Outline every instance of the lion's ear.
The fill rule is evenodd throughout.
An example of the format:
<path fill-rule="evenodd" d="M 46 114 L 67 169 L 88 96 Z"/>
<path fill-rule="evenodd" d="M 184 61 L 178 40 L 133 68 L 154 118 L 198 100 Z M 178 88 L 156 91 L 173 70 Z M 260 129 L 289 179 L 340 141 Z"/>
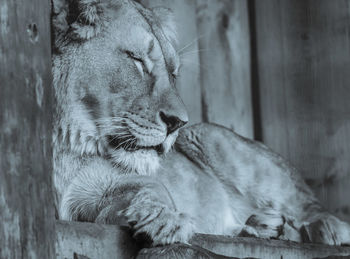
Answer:
<path fill-rule="evenodd" d="M 52 26 L 53 26 L 52 30 L 55 35 L 55 39 L 60 34 L 64 33 L 68 30 L 69 26 L 67 21 L 68 11 L 69 13 L 68 2 L 65 0 L 53 0 L 52 3 Z"/>
<path fill-rule="evenodd" d="M 53 13 L 53 24 L 56 37 L 63 34 L 73 39 L 80 40 L 86 40 L 91 38 L 97 35 L 101 30 L 103 24 L 104 18 L 104 11 L 106 7 L 104 3 L 99 0 L 54 0 Z"/>
<path fill-rule="evenodd" d="M 171 9 L 163 7 L 155 7 L 151 9 L 155 17 L 159 22 L 160 23 L 164 33 L 169 40 L 175 45 L 177 44 L 177 33 L 175 17 L 173 12 Z"/>
<path fill-rule="evenodd" d="M 70 6 L 70 12 L 73 17 L 68 17 L 68 22 L 70 22 L 71 36 L 77 39 L 86 40 L 91 38 L 97 35 L 101 30 L 103 25 L 104 17 L 104 12 L 106 5 L 99 0 L 80 0 L 76 1 L 72 1 L 76 3 Z"/>

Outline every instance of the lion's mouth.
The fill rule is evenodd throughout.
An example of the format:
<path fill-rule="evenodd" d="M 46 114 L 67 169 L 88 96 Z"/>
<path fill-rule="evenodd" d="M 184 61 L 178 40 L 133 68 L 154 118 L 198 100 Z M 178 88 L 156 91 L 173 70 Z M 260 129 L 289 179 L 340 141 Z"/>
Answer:
<path fill-rule="evenodd" d="M 139 150 L 154 150 L 159 154 L 160 154 L 164 153 L 164 149 L 162 144 L 160 144 L 153 146 L 145 146 L 137 145 L 135 139 L 126 137 L 122 138 L 114 136 L 109 136 L 107 137 L 109 145 L 110 146 L 115 150 L 123 148 L 126 151 L 131 152 Z"/>

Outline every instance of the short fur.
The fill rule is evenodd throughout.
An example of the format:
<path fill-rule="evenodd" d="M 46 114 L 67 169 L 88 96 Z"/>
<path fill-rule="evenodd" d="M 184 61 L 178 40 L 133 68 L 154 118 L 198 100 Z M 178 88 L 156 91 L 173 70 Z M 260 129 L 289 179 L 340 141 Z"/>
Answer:
<path fill-rule="evenodd" d="M 175 89 L 175 79 L 179 66 L 179 59 L 174 46 L 176 39 L 175 27 L 167 9 L 148 10 L 135 2 L 124 0 L 73 0 L 68 4 L 54 5 L 55 51 L 53 58 L 53 71 L 56 103 L 54 134 L 54 178 L 59 216 L 61 219 L 120 224 L 127 223 L 137 233 L 148 233 L 155 245 L 177 242 L 187 242 L 194 232 L 233 235 L 248 235 L 317 242 L 337 245 L 350 243 L 350 226 L 328 213 L 321 205 L 293 167 L 262 144 L 246 139 L 223 127 L 210 124 L 200 124 L 168 134 L 162 112 L 186 122 L 188 118 L 184 106 Z"/>

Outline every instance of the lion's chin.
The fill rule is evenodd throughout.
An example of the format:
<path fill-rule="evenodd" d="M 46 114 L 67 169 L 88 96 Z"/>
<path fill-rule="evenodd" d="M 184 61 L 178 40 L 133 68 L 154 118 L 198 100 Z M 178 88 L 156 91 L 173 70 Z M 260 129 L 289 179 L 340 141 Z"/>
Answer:
<path fill-rule="evenodd" d="M 154 173 L 159 169 L 161 156 L 166 153 L 169 152 L 175 141 L 179 132 L 176 131 L 165 139 L 163 143 L 153 146 L 129 149 L 120 148 L 116 149 L 111 146 L 110 155 L 111 161 L 119 168 L 125 171 L 125 173 L 136 173 L 142 175 L 150 175 Z"/>
<path fill-rule="evenodd" d="M 110 153 L 110 157 L 112 161 L 116 166 L 125 171 L 125 173 L 136 173 L 142 175 L 150 175 L 154 173 L 158 170 L 160 163 L 160 159 L 159 155 L 156 150 L 152 149 L 140 149 L 133 151 L 127 151 L 121 148 L 114 151 Z"/>

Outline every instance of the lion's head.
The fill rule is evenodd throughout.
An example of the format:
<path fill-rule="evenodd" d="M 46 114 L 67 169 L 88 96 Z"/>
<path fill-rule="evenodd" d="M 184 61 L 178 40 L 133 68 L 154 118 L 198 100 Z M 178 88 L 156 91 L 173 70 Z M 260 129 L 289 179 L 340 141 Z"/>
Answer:
<path fill-rule="evenodd" d="M 125 0 L 74 0 L 64 4 L 56 4 L 54 11 L 55 45 L 55 52 L 53 56 L 53 73 L 56 92 L 57 109 L 54 141 L 61 143 L 62 148 L 84 155 L 105 155 L 111 158 L 119 167 L 142 174 L 156 169 L 160 155 L 169 150 L 176 138 L 178 129 L 188 121 L 186 110 L 175 88 L 175 82 L 179 67 L 179 59 L 174 46 L 175 37 L 174 27 L 169 10 L 164 8 L 148 9 L 133 1 Z"/>

